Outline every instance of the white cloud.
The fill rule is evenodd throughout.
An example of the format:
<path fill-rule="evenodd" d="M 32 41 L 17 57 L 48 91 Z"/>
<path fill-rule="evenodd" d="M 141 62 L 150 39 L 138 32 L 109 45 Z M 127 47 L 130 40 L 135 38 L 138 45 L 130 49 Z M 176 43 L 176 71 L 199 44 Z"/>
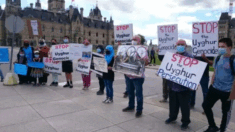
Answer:
<path fill-rule="evenodd" d="M 5 9 L 5 4 L 2 4 L 1 7 L 3 9 Z"/>
<path fill-rule="evenodd" d="M 208 17 L 212 16 L 212 13 L 207 13 L 204 15 Z"/>

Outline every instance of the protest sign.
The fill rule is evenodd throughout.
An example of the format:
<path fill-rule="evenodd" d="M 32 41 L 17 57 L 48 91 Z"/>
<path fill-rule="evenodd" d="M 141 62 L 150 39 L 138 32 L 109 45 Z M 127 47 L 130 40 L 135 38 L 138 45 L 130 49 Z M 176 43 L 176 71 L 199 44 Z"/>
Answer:
<path fill-rule="evenodd" d="M 62 70 L 62 63 L 58 61 L 53 61 L 52 58 L 44 57 L 43 60 L 43 62 L 45 66 L 44 65 L 44 70 L 45 72 L 50 73 L 61 74 Z"/>
<path fill-rule="evenodd" d="M 123 44 L 131 43 L 132 42 L 133 32 L 133 25 L 131 24 L 127 24 L 125 25 L 118 25 L 114 27 L 114 33 L 115 39 L 115 43 L 121 42 Z"/>
<path fill-rule="evenodd" d="M 44 69 L 44 64 L 41 62 L 28 62 L 28 64 L 27 64 L 29 67 L 42 69 L 43 67 Z"/>
<path fill-rule="evenodd" d="M 108 68 L 107 65 L 108 65 L 105 59 L 105 58 L 94 57 L 93 59 L 95 70 L 102 71 L 100 72 L 108 73 L 108 69 L 106 68 Z"/>
<path fill-rule="evenodd" d="M 31 25 L 33 33 L 33 35 L 38 35 L 38 24 L 37 20 L 31 20 Z"/>
<path fill-rule="evenodd" d="M 172 25 L 166 25 L 158 26 L 158 35 L 159 51 L 159 55 L 166 55 L 164 54 L 168 51 L 171 52 L 175 52 L 175 47 L 176 43 L 178 40 L 178 25 L 176 24 Z"/>
<path fill-rule="evenodd" d="M 143 60 L 142 59 L 147 56 L 148 56 L 147 49 L 147 47 L 146 46 L 138 45 L 132 46 L 134 45 L 122 45 L 118 47 L 118 49 L 117 56 L 114 62 L 113 70 L 116 72 L 118 72 L 130 75 L 141 77 L 143 72 L 144 72 L 145 68 L 145 61 Z"/>
<path fill-rule="evenodd" d="M 104 58 L 104 55 L 102 54 L 97 53 L 93 52 L 92 53 L 92 57 L 90 69 L 91 71 L 101 76 L 103 76 L 103 72 L 96 70 L 95 71 L 94 57 L 99 58 Z"/>
<path fill-rule="evenodd" d="M 167 51 L 157 73 L 161 77 L 176 83 L 184 86 L 193 90 L 196 90 L 203 74 L 205 69 L 207 65 L 205 62 L 201 62 L 201 61 L 174 53 L 168 52 Z"/>
<path fill-rule="evenodd" d="M 81 57 L 80 59 L 82 60 L 78 62 L 78 66 L 77 66 L 76 70 L 82 73 L 83 74 L 89 75 L 90 68 L 92 56 L 92 45 L 87 45 L 89 46 L 82 45 L 81 48 Z"/>
<path fill-rule="evenodd" d="M 62 61 L 73 60 L 72 52 L 70 52 L 70 46 L 72 45 L 68 44 L 61 44 L 57 45 L 53 45 L 52 48 L 52 60 L 55 61 Z"/>
<path fill-rule="evenodd" d="M 14 64 L 14 70 L 15 74 L 22 75 L 26 76 L 27 74 L 27 70 L 28 70 L 27 66 L 22 64 L 16 64 L 18 63 Z"/>
<path fill-rule="evenodd" d="M 3 63 L 9 63 L 9 55 L 8 48 L 5 48 L 1 47 L 0 50 L 0 64 Z"/>
<path fill-rule="evenodd" d="M 196 56 L 200 56 L 204 53 L 207 56 L 217 56 L 218 52 L 218 22 L 196 22 L 192 24 L 193 36 L 192 45 L 193 51 L 193 55 Z"/>

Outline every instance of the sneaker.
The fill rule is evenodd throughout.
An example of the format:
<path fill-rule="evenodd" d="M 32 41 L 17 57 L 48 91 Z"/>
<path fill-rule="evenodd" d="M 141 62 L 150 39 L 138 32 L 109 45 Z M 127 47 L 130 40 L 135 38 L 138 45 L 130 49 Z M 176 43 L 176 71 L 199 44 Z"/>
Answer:
<path fill-rule="evenodd" d="M 101 102 L 105 103 L 110 99 L 107 98 L 103 101 Z"/>
<path fill-rule="evenodd" d="M 134 111 L 134 108 L 127 107 L 122 110 L 124 112 L 130 112 Z"/>
<path fill-rule="evenodd" d="M 33 86 L 37 86 L 36 82 L 34 85 L 33 83 Z"/>
<path fill-rule="evenodd" d="M 165 124 L 169 124 L 173 122 L 174 121 L 176 121 L 170 118 L 166 120 L 165 123 Z"/>
<path fill-rule="evenodd" d="M 55 84 L 55 82 L 53 82 L 49 85 L 52 86 L 56 85 Z"/>
<path fill-rule="evenodd" d="M 103 95 L 105 93 L 101 91 L 99 91 L 98 90 L 97 95 Z"/>
<path fill-rule="evenodd" d="M 166 103 L 167 101 L 167 99 L 163 99 L 158 102 L 162 103 Z"/>
<path fill-rule="evenodd" d="M 5 81 L 3 80 L 5 79 L 1 78 L 1 82 Z"/>
<path fill-rule="evenodd" d="M 189 107 L 191 108 L 189 109 L 194 109 L 194 105 Z"/>
<path fill-rule="evenodd" d="M 213 127 L 209 126 L 207 130 L 203 132 L 215 132 L 219 131 L 219 128 L 216 126 Z"/>
<path fill-rule="evenodd" d="M 125 92 L 123 97 L 126 98 L 128 97 L 128 93 L 126 92 Z"/>
<path fill-rule="evenodd" d="M 82 90 L 87 90 L 86 86 L 85 88 L 84 86 Z"/>
<path fill-rule="evenodd" d="M 55 81 L 54 86 L 58 86 L 58 82 L 56 82 Z"/>
<path fill-rule="evenodd" d="M 64 88 L 71 87 L 69 86 L 71 85 L 67 84 L 63 86 Z"/>
<path fill-rule="evenodd" d="M 136 119 L 137 118 L 141 117 L 142 113 L 141 111 L 137 111 L 135 117 L 136 115 Z"/>
<path fill-rule="evenodd" d="M 113 103 L 113 99 L 111 99 L 109 98 L 106 102 L 107 104 L 112 103 Z"/>
<path fill-rule="evenodd" d="M 69 84 L 71 85 L 68 87 L 73 88 L 73 84 Z"/>
<path fill-rule="evenodd" d="M 188 124 L 184 124 L 184 122 L 181 126 L 181 130 L 185 131 L 186 130 L 188 129 Z"/>

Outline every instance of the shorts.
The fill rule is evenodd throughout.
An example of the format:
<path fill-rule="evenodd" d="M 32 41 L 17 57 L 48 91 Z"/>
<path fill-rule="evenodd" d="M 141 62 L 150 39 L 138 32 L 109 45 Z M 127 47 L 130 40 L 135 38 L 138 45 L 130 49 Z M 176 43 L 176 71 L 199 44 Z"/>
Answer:
<path fill-rule="evenodd" d="M 71 61 L 63 61 L 62 64 L 62 71 L 66 73 L 72 73 L 73 71 L 73 62 Z"/>

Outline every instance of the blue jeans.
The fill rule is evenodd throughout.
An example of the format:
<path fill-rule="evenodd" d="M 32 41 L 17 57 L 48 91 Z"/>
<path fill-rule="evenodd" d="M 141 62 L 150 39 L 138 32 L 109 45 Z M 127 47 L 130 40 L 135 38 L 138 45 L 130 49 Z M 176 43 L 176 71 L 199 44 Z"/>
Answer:
<path fill-rule="evenodd" d="M 106 94 L 107 98 L 113 99 L 113 81 L 112 80 L 104 79 L 104 83 L 106 88 Z"/>
<path fill-rule="evenodd" d="M 4 75 L 3 75 L 1 67 L 0 68 L 0 75 L 1 79 L 4 79 Z M 1 65 L 1 64 L 0 63 L 0 65 Z"/>
<path fill-rule="evenodd" d="M 203 98 L 205 101 L 206 96 L 208 92 L 209 78 L 209 76 L 202 76 L 200 83 L 200 84 L 202 88 Z M 192 91 L 191 97 L 191 101 L 190 105 L 193 106 L 195 105 L 196 95 L 196 91 Z"/>
<path fill-rule="evenodd" d="M 124 92 L 128 94 L 129 89 L 128 91 L 127 80 L 127 76 L 125 75 L 124 74 L 126 86 L 126 91 Z"/>
<path fill-rule="evenodd" d="M 143 88 L 144 78 L 141 78 L 131 79 L 128 77 L 127 76 L 127 81 L 126 81 L 127 83 L 129 95 L 129 106 L 130 108 L 134 108 L 135 106 L 135 91 L 136 89 L 137 105 L 137 112 L 142 112 L 143 108 Z"/>

